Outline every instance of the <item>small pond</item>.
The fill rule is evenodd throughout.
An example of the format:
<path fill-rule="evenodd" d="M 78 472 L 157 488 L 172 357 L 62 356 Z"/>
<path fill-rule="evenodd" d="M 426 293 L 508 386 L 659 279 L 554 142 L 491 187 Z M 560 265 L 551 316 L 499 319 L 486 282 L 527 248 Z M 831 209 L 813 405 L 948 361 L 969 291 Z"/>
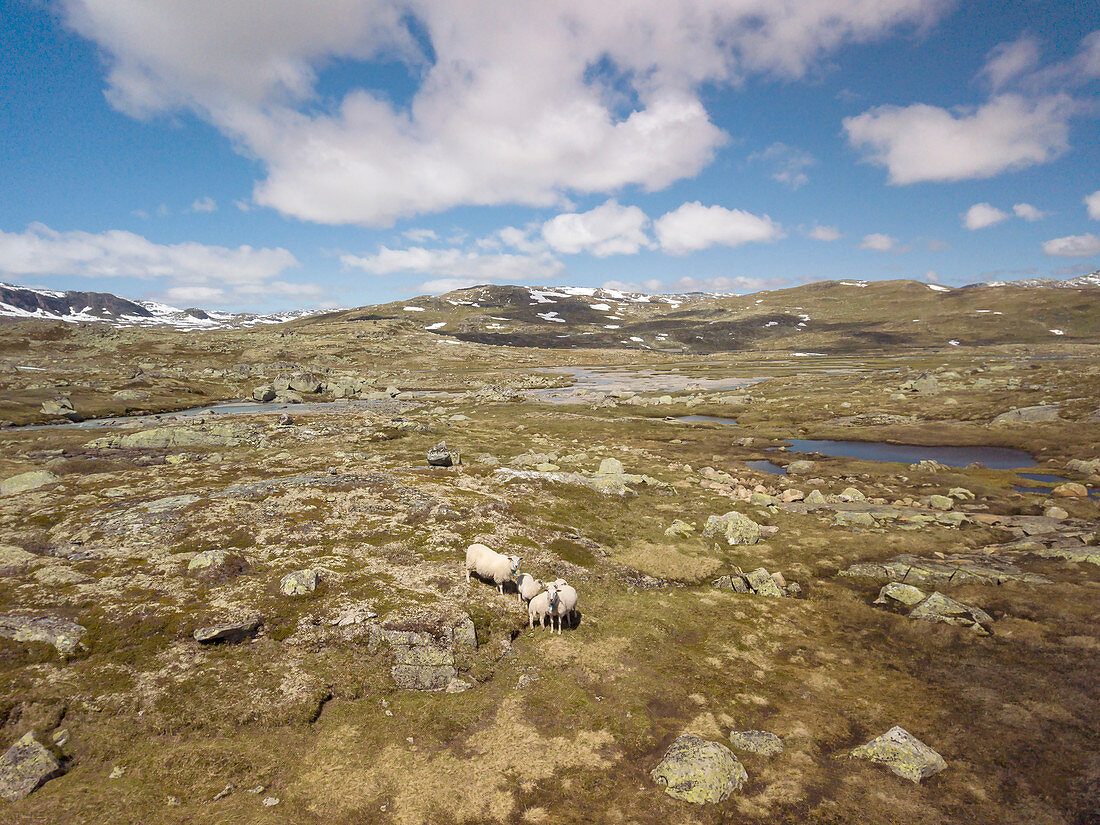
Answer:
<path fill-rule="evenodd" d="M 715 423 L 727 426 L 738 427 L 739 425 L 735 420 L 723 417 L 706 415 L 687 415 L 675 417 L 675 420 L 687 423 Z"/>
<path fill-rule="evenodd" d="M 977 461 L 991 469 L 1013 469 L 1034 466 L 1036 462 L 1033 456 L 1022 450 L 991 446 L 928 446 L 874 442 L 794 439 L 790 439 L 790 452 L 820 453 L 830 457 L 843 457 L 863 460 L 912 464 L 924 460 L 934 460 L 948 467 L 964 467 Z"/>

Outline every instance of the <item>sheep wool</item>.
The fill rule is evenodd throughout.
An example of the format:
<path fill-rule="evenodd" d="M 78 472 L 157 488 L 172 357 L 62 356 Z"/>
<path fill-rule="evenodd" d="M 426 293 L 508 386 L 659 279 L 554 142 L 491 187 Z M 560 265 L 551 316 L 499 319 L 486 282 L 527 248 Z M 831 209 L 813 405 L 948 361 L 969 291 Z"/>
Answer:
<path fill-rule="evenodd" d="M 471 572 L 483 579 L 490 580 L 496 585 L 503 596 L 505 583 L 515 583 L 515 578 L 522 558 L 518 556 L 507 556 L 496 552 L 484 544 L 474 543 L 468 549 L 466 555 L 466 581 L 470 582 Z"/>
<path fill-rule="evenodd" d="M 557 587 L 552 583 L 548 583 L 544 591 L 532 598 L 528 604 L 529 622 L 529 628 L 533 629 L 536 616 L 538 619 L 541 627 L 545 628 L 545 621 L 547 617 L 552 616 L 558 602 Z"/>

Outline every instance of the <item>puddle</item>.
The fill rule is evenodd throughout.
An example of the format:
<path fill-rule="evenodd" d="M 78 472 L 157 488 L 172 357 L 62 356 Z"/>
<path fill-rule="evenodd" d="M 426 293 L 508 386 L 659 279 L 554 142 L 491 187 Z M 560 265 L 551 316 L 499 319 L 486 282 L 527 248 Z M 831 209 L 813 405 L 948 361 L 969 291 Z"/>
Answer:
<path fill-rule="evenodd" d="M 739 427 L 740 425 L 733 419 L 723 417 L 706 415 L 686 415 L 675 417 L 675 420 L 688 423 L 703 422 L 716 423 L 728 426 Z"/>
<path fill-rule="evenodd" d="M 991 469 L 1014 469 L 1033 466 L 1036 462 L 1033 456 L 1022 450 L 991 446 L 929 446 L 872 442 L 790 439 L 790 452 L 819 453 L 832 457 L 853 458 L 863 460 L 912 464 L 924 460 L 934 460 L 948 467 L 964 467 L 977 461 Z"/>
<path fill-rule="evenodd" d="M 1015 485 L 1013 489 L 1017 492 L 1049 495 L 1053 487 L 1065 483 L 1071 483 L 1072 479 L 1050 474 L 1026 473 L 1017 473 L 1020 478 L 1048 485 L 1044 486 Z M 1086 487 L 1090 499 L 1100 499 L 1100 489 L 1092 487 Z"/>

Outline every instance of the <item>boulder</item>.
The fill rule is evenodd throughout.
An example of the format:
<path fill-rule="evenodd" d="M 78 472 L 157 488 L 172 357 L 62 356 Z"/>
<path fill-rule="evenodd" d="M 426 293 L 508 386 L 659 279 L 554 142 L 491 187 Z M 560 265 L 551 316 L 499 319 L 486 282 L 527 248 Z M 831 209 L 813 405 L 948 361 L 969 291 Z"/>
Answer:
<path fill-rule="evenodd" d="M 713 581 L 712 586 L 719 589 L 731 589 L 736 592 L 746 594 L 752 592 L 749 587 L 743 576 L 739 575 L 724 575 Z"/>
<path fill-rule="evenodd" d="M 912 607 L 925 599 L 925 594 L 914 586 L 898 582 L 890 582 L 881 588 L 880 592 L 874 603 L 895 606 Z"/>
<path fill-rule="evenodd" d="M 197 629 L 193 634 L 196 641 L 204 644 L 227 643 L 237 643 L 253 637 L 263 622 L 262 617 L 252 617 L 242 620 L 225 622 Z"/>
<path fill-rule="evenodd" d="M 1054 487 L 1051 494 L 1056 497 L 1065 497 L 1088 498 L 1088 490 L 1084 485 L 1073 482 L 1067 482 Z"/>
<path fill-rule="evenodd" d="M 87 631 L 84 627 L 69 620 L 54 616 L 47 615 L 33 616 L 17 614 L 0 614 L 0 635 L 18 642 L 39 642 L 53 645 L 60 655 L 67 656 L 72 654 L 80 647 L 82 638 Z"/>
<path fill-rule="evenodd" d="M 1038 422 L 1047 422 L 1060 420 L 1059 409 L 1057 404 L 1039 405 L 1019 408 L 1015 408 L 994 418 L 991 423 L 995 425 L 1009 425 Z"/>
<path fill-rule="evenodd" d="M 752 591 L 757 595 L 769 597 L 781 597 L 785 595 L 777 583 L 769 572 L 765 568 L 761 567 L 745 575 L 745 579 Z"/>
<path fill-rule="evenodd" d="M 0 545 L 0 577 L 18 575 L 27 571 L 40 557 L 15 546 L 7 545 Z"/>
<path fill-rule="evenodd" d="M 866 501 L 866 496 L 859 490 L 853 487 L 848 487 L 840 493 L 839 498 L 842 502 L 857 502 Z"/>
<path fill-rule="evenodd" d="M 248 561 L 240 555 L 221 549 L 213 549 L 196 553 L 188 563 L 188 572 L 197 574 L 218 573 L 226 575 L 237 575 L 248 570 Z"/>
<path fill-rule="evenodd" d="M 13 802 L 23 799 L 45 782 L 61 773 L 61 766 L 57 758 L 36 739 L 33 732 L 29 732 L 11 746 L 0 758 L 0 798 Z"/>
<path fill-rule="evenodd" d="M 895 726 L 884 734 L 851 751 L 851 757 L 866 759 L 889 768 L 892 772 L 901 777 L 917 783 L 946 769 L 947 765 L 942 756 L 899 726 Z"/>
<path fill-rule="evenodd" d="M 288 381 L 288 388 L 293 391 L 300 393 L 315 394 L 321 391 L 322 384 L 315 374 L 306 372 L 293 374 Z"/>
<path fill-rule="evenodd" d="M 814 505 L 822 505 L 826 503 L 826 500 L 823 494 L 819 490 L 815 489 L 810 492 L 804 499 L 807 504 Z"/>
<path fill-rule="evenodd" d="M 874 527 L 878 524 L 869 512 L 836 511 L 833 522 L 834 526 L 851 527 Z"/>
<path fill-rule="evenodd" d="M 58 477 L 49 471 L 38 470 L 23 473 L 4 479 L 0 484 L 0 495 L 12 495 L 32 491 L 59 481 Z"/>
<path fill-rule="evenodd" d="M 950 488 L 947 495 L 952 498 L 959 500 L 975 500 L 975 494 L 966 488 L 959 487 Z"/>
<path fill-rule="evenodd" d="M 733 748 L 765 756 L 771 756 L 783 752 L 783 742 L 777 735 L 765 731 L 749 730 L 747 731 L 732 731 L 729 736 L 730 741 Z"/>
<path fill-rule="evenodd" d="M 724 536 L 730 545 L 751 545 L 757 543 L 760 537 L 760 525 L 738 512 L 731 511 L 723 515 L 708 517 L 704 527 L 702 535 L 707 538 L 719 535 Z"/>
<path fill-rule="evenodd" d="M 1064 509 L 1057 506 L 1051 506 L 1044 511 L 1045 517 L 1060 520 L 1068 519 L 1069 513 Z"/>
<path fill-rule="evenodd" d="M 695 533 L 695 527 L 691 524 L 680 519 L 674 519 L 671 525 L 664 531 L 664 536 L 672 538 L 686 538 Z"/>
<path fill-rule="evenodd" d="M 611 474 L 620 475 L 624 473 L 624 467 L 620 460 L 613 458 L 607 458 L 602 460 L 598 470 L 598 474 Z"/>
<path fill-rule="evenodd" d="M 954 504 L 954 500 L 948 496 L 938 495 L 933 495 L 929 497 L 929 504 L 932 509 L 944 511 L 951 510 Z"/>
<path fill-rule="evenodd" d="M 293 597 L 305 595 L 315 590 L 319 582 L 319 577 L 317 571 L 312 569 L 305 569 L 286 574 L 280 581 L 280 592 L 284 595 Z"/>
<path fill-rule="evenodd" d="M 793 475 L 808 474 L 814 471 L 816 465 L 814 461 L 806 460 L 796 460 L 789 463 L 786 467 L 787 475 Z"/>
<path fill-rule="evenodd" d="M 1071 471 L 1080 473 L 1087 476 L 1100 476 L 1100 458 L 1087 460 L 1074 459 L 1067 462 L 1067 468 Z"/>
<path fill-rule="evenodd" d="M 82 419 L 74 410 L 71 400 L 67 397 L 59 397 L 54 399 L 49 399 L 42 402 L 41 408 L 42 413 L 53 418 L 67 418 L 74 421 L 78 421 Z"/>
<path fill-rule="evenodd" d="M 937 591 L 916 606 L 908 616 L 912 619 L 968 627 L 981 635 L 986 635 L 992 632 L 993 621 L 991 616 L 978 608 L 955 601 Z"/>
<path fill-rule="evenodd" d="M 778 503 L 778 499 L 775 497 L 765 493 L 759 492 L 753 492 L 750 496 L 749 503 L 755 506 L 759 506 L 764 507 L 773 506 Z"/>
<path fill-rule="evenodd" d="M 276 391 L 271 385 L 262 385 L 254 389 L 251 396 L 253 400 L 262 403 L 267 403 L 275 400 L 276 396 Z"/>
<path fill-rule="evenodd" d="M 459 451 L 448 448 L 445 441 L 441 441 L 427 452 L 427 461 L 430 466 L 450 467 L 461 463 Z"/>
<path fill-rule="evenodd" d="M 677 738 L 668 749 L 660 763 L 651 770 L 650 775 L 655 782 L 664 786 L 665 793 L 674 798 L 697 804 L 718 803 L 727 799 L 732 792 L 739 790 L 748 777 L 746 771 L 727 746 L 685 733 Z"/>

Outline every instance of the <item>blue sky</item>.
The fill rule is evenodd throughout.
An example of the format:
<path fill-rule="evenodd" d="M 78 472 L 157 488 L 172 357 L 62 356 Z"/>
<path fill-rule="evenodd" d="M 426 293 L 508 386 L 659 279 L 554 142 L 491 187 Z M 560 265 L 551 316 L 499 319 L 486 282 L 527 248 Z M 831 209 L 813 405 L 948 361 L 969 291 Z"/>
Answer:
<path fill-rule="evenodd" d="M 947 284 L 1088 272 L 1100 268 L 1100 33 L 1089 3 L 1036 1 L 951 3 L 946 0 L 834 0 L 824 3 L 743 0 L 613 3 L 391 0 L 269 0 L 265 3 L 161 0 L 0 0 L 0 280 L 58 288 L 108 291 L 181 305 L 260 310 L 373 303 L 483 282 L 616 286 L 648 291 L 750 291 L 836 278 L 914 278 Z"/>

